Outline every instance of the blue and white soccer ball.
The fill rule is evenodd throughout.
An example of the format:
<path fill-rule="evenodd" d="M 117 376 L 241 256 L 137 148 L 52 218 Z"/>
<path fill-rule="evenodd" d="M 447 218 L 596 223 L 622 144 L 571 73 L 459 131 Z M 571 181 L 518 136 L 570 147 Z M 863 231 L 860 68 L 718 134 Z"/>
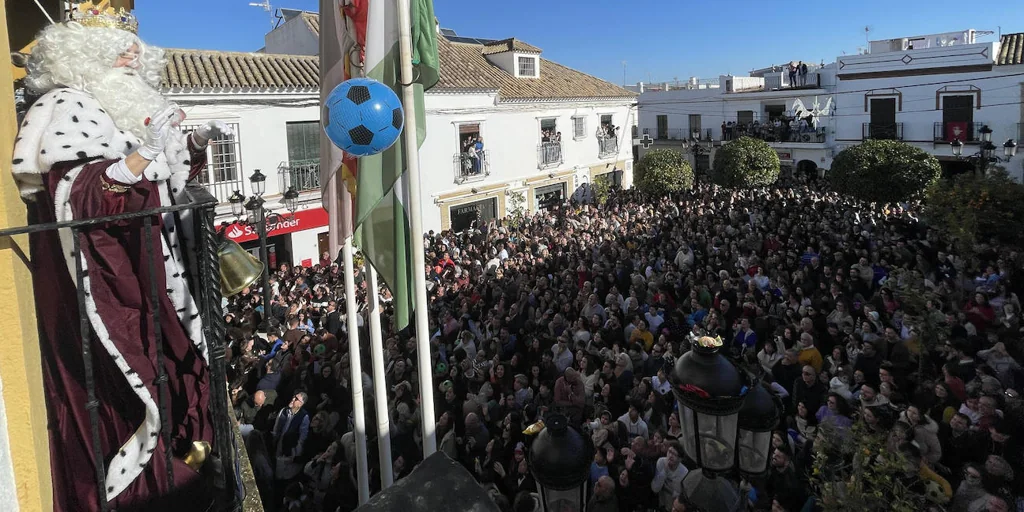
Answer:
<path fill-rule="evenodd" d="M 343 82 L 333 89 L 328 96 L 323 107 L 322 125 L 329 139 L 340 149 L 357 156 L 367 156 L 381 153 L 390 147 L 398 140 L 404 125 L 404 111 L 398 96 L 387 86 L 376 80 L 365 78 L 355 78 Z"/>

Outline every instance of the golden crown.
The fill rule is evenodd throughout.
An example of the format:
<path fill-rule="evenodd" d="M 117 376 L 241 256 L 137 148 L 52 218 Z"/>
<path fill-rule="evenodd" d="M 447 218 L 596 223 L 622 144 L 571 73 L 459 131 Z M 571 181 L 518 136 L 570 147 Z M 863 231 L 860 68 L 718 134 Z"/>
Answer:
<path fill-rule="evenodd" d="M 71 20 L 88 27 L 100 27 L 115 28 L 137 34 L 138 28 L 138 21 L 131 13 L 122 7 L 116 10 L 109 5 L 109 0 L 103 0 L 97 3 L 89 1 L 79 4 L 77 11 L 73 11 Z"/>

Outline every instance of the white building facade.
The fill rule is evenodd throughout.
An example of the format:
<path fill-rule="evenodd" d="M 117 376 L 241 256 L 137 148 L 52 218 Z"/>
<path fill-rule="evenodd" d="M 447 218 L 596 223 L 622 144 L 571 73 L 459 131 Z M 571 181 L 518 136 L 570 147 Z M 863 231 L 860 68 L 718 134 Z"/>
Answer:
<path fill-rule="evenodd" d="M 871 54 L 838 57 L 837 62 L 838 86 L 836 92 L 838 118 L 835 149 L 839 151 L 869 138 L 897 138 L 937 156 L 947 175 L 970 170 L 972 165 L 968 160 L 953 156 L 950 142 L 958 138 L 963 144 L 963 157 L 978 152 L 983 128 L 992 130 L 991 138 L 997 149 L 996 156 L 1003 159 L 1003 146 L 1009 139 L 1019 143 L 1024 136 L 1024 64 L 1021 53 L 1024 46 L 1024 34 L 1004 34 L 999 41 L 979 42 L 980 35 L 971 30 L 871 42 Z M 1010 161 L 998 162 L 1014 177 L 1021 180 L 1024 157 L 1022 153 Z"/>
<path fill-rule="evenodd" d="M 425 230 L 467 229 L 474 221 L 503 217 L 517 208 L 527 213 L 554 207 L 570 199 L 587 199 L 590 183 L 601 178 L 628 188 L 632 181 L 632 133 L 636 126 L 636 95 L 630 91 L 542 58 L 540 49 L 514 39 L 484 40 L 460 37 L 450 30 L 439 31 L 440 82 L 426 94 L 427 137 L 420 151 L 422 223 Z M 257 168 L 267 176 L 265 204 L 280 216 L 268 234 L 271 264 L 312 265 L 327 248 L 327 214 L 320 203 L 319 176 L 320 113 L 317 44 L 319 25 L 316 13 L 282 9 L 282 23 L 266 36 L 265 52 L 247 53 L 194 50 L 169 50 L 163 90 L 187 112 L 186 128 L 211 119 L 222 119 L 237 131 L 233 139 L 214 141 L 209 151 L 209 167 L 199 178 L 222 202 L 216 222 L 227 222 L 226 235 L 255 253 L 259 242 L 253 230 L 232 218 L 227 200 L 236 189 L 247 196 L 252 193 L 249 178 Z M 300 193 L 299 210 L 293 216 L 285 210 L 281 196 L 290 186 Z"/>
<path fill-rule="evenodd" d="M 830 66 L 810 66 L 807 74 L 791 83 L 787 72 L 780 66 L 759 70 L 750 76 L 724 75 L 713 81 L 693 80 L 681 87 L 676 88 L 667 83 L 652 91 L 641 85 L 642 93 L 639 100 L 639 129 L 636 140 L 640 156 L 652 149 L 668 148 L 681 151 L 698 173 L 709 168 L 718 149 L 730 140 L 746 135 L 763 139 L 777 151 L 785 172 L 813 172 L 830 167 L 833 154 L 831 149 L 835 126 L 834 110 L 835 68 Z M 696 140 L 704 144 L 692 144 Z"/>
<path fill-rule="evenodd" d="M 991 129 L 997 157 L 1003 157 L 1003 146 L 1009 139 L 1019 143 L 1024 137 L 1024 33 L 1002 35 L 999 41 L 977 42 L 982 34 L 972 30 L 871 42 L 871 53 L 838 57 L 835 62 L 809 71 L 806 83 L 789 84 L 788 73 L 765 69 L 746 77 L 720 76 L 717 88 L 659 87 L 657 91 L 643 91 L 639 100 L 639 132 L 634 140 L 640 156 L 650 149 L 665 147 L 683 150 L 697 170 L 710 165 L 718 146 L 730 139 L 728 123 L 763 125 L 777 118 L 793 120 L 810 117 L 812 130 L 780 137 L 777 132 L 759 132 L 778 152 L 783 165 L 799 172 L 826 172 L 838 151 L 873 138 L 903 140 L 936 156 L 948 175 L 967 170 L 973 165 L 966 157 L 978 151 L 983 126 Z M 694 137 L 694 128 L 701 130 L 700 139 L 714 141 L 696 157 L 682 143 Z M 998 162 L 1019 180 L 1024 180 L 1024 153 L 1011 160 Z M 950 143 L 955 137 L 965 144 L 961 158 L 953 156 Z"/>

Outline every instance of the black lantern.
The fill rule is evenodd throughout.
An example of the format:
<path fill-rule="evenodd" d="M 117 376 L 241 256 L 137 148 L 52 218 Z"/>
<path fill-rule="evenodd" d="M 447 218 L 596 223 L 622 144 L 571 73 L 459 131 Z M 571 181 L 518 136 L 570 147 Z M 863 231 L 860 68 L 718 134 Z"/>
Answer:
<path fill-rule="evenodd" d="M 767 470 L 771 445 L 771 431 L 776 427 L 781 416 L 782 404 L 779 398 L 768 390 L 763 383 L 759 383 L 748 392 L 739 413 L 739 432 L 737 456 L 737 465 L 742 475 L 750 478 L 763 475 Z"/>
<path fill-rule="evenodd" d="M 984 126 L 979 130 L 981 137 L 981 142 L 991 142 L 991 139 L 993 130 L 986 125 L 982 125 Z"/>
<path fill-rule="evenodd" d="M 262 196 L 265 192 L 265 186 L 266 176 L 262 173 L 260 169 L 256 169 L 250 177 L 250 181 L 252 188 L 252 192 L 257 196 Z"/>
<path fill-rule="evenodd" d="M 299 193 L 295 191 L 294 187 L 289 187 L 287 191 L 283 194 L 283 201 L 287 210 L 291 213 L 294 214 L 298 207 L 298 203 Z"/>
<path fill-rule="evenodd" d="M 720 354 L 721 340 L 704 336 L 698 339 L 691 350 L 677 360 L 670 381 L 678 406 L 682 434 L 680 438 L 684 453 L 699 467 L 688 472 L 682 483 L 682 494 L 697 506 L 708 510 L 737 511 L 742 502 L 737 485 L 725 478 L 718 478 L 719 474 L 731 471 L 735 463 L 739 411 L 743 405 L 747 389 L 746 380 L 730 361 Z"/>
<path fill-rule="evenodd" d="M 1010 159 L 1014 157 L 1016 153 L 1017 149 L 1017 143 L 1012 139 L 1008 139 L 1003 145 L 1004 151 L 1004 155 L 1006 159 Z"/>
<path fill-rule="evenodd" d="M 244 208 L 245 197 L 241 193 L 239 190 L 235 190 L 233 194 L 230 196 L 229 200 L 231 207 L 232 215 L 237 218 L 241 216 Z"/>
<path fill-rule="evenodd" d="M 981 148 L 982 154 L 985 159 L 989 161 L 993 158 L 996 147 L 990 140 L 981 143 Z"/>
<path fill-rule="evenodd" d="M 537 483 L 545 512 L 581 512 L 585 509 L 587 501 L 587 490 L 591 464 L 594 456 L 594 446 L 590 437 L 581 434 L 569 426 L 567 417 L 556 413 L 547 415 L 544 420 L 545 428 L 537 436 L 529 448 L 527 461 L 530 471 Z"/>
<path fill-rule="evenodd" d="M 251 225 L 256 225 L 263 222 L 263 208 L 264 200 L 257 195 L 250 198 L 245 204 L 245 208 L 248 212 L 248 216 L 247 223 Z"/>
<path fill-rule="evenodd" d="M 958 139 L 960 138 L 956 138 L 950 143 L 953 155 L 954 156 L 959 158 L 962 154 L 963 148 L 963 143 Z"/>

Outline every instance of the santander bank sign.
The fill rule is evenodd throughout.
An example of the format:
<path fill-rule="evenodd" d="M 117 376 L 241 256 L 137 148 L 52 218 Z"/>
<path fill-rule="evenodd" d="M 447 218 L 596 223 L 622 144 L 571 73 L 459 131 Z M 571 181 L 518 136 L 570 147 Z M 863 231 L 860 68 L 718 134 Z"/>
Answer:
<path fill-rule="evenodd" d="M 276 222 L 267 225 L 267 237 L 275 236 L 322 227 L 328 224 L 327 212 L 322 208 L 311 209 L 298 211 L 292 215 L 279 215 Z M 238 222 L 229 224 L 223 229 L 227 238 L 239 243 L 250 241 L 258 238 L 258 229 Z"/>

